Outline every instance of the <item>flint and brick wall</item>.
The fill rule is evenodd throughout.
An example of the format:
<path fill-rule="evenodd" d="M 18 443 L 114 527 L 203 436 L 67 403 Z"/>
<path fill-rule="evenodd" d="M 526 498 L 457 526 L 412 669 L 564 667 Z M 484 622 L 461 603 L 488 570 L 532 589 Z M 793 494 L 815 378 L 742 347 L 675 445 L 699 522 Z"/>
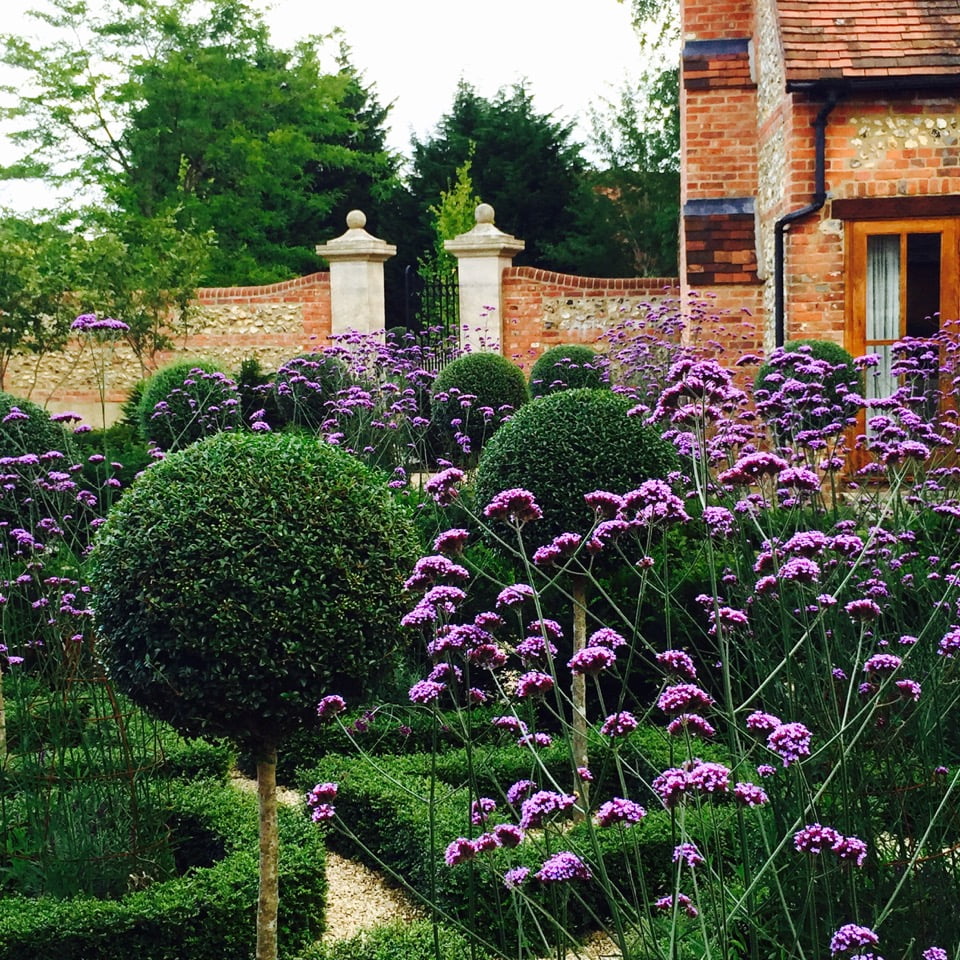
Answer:
<path fill-rule="evenodd" d="M 501 352 L 526 368 L 545 350 L 560 344 L 594 344 L 602 332 L 625 320 L 642 318 L 649 308 L 668 300 L 676 300 L 679 294 L 677 278 L 646 278 L 606 279 L 579 277 L 527 267 L 511 267 L 502 276 L 502 300 L 504 314 L 501 325 Z"/>
<path fill-rule="evenodd" d="M 200 289 L 191 312 L 189 336 L 176 338 L 173 349 L 156 353 L 144 370 L 131 349 L 122 342 L 95 346 L 82 337 L 70 342 L 64 351 L 36 358 L 29 355 L 14 358 L 6 374 L 5 391 L 43 404 L 52 412 L 74 410 L 82 414 L 89 424 L 101 424 L 99 383 L 105 383 L 106 420 L 110 422 L 117 417 L 120 405 L 133 385 L 154 370 L 177 359 L 204 358 L 216 361 L 229 371 L 235 371 L 245 358 L 257 357 L 265 370 L 273 369 L 286 360 L 327 340 L 331 327 L 329 274 L 318 273 L 269 286 Z"/>

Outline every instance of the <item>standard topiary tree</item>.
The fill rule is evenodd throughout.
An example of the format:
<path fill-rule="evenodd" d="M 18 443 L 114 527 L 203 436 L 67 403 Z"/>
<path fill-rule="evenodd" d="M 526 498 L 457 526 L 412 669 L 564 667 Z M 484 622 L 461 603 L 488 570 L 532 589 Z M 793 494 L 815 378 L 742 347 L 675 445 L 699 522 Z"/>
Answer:
<path fill-rule="evenodd" d="M 588 345 L 557 345 L 544 352 L 536 361 L 531 369 L 529 385 L 531 396 L 535 398 L 564 389 L 589 388 L 603 388 L 608 382 L 606 367 L 606 358 Z"/>
<path fill-rule="evenodd" d="M 446 456 L 459 465 L 474 466 L 484 445 L 505 420 L 530 400 L 525 376 L 518 366 L 498 353 L 481 352 L 461 356 L 445 366 L 434 381 L 431 394 L 431 417 L 438 444 Z"/>
<path fill-rule="evenodd" d="M 305 353 L 292 358 L 280 366 L 274 379 L 273 400 L 280 419 L 278 426 L 292 425 L 317 431 L 331 416 L 329 402 L 335 398 L 339 392 L 350 385 L 351 379 L 346 363 L 338 356 L 322 353 Z"/>
<path fill-rule="evenodd" d="M 595 516 L 583 496 L 598 489 L 623 494 L 649 479 L 663 479 L 678 463 L 674 447 L 640 418 L 626 415 L 632 404 L 628 399 L 609 390 L 583 388 L 557 392 L 537 400 L 518 412 L 487 444 L 479 460 L 475 484 L 477 505 L 486 506 L 500 491 L 521 487 L 533 493 L 543 517 L 524 528 L 525 538 L 535 537 L 538 544 L 546 544 L 562 533 L 588 530 Z M 585 694 L 584 674 L 575 674 L 572 681 L 573 727 L 573 753 L 578 766 L 587 766 Z M 573 653 L 584 648 L 586 636 L 586 576 L 572 573 L 571 592 L 573 600 Z"/>
<path fill-rule="evenodd" d="M 139 704 L 186 735 L 226 736 L 256 756 L 261 815 L 261 892 L 258 913 L 258 960 L 276 957 L 276 756 L 286 736 L 314 718 L 317 701 L 332 691 L 355 698 L 370 690 L 398 643 L 404 577 L 419 553 L 408 514 L 376 474 L 345 452 L 301 435 L 224 433 L 200 442 L 149 468 L 112 511 L 97 536 L 91 563 L 102 655 L 117 686 Z"/>
<path fill-rule="evenodd" d="M 144 440 L 155 444 L 165 451 L 179 450 L 204 437 L 239 428 L 241 424 L 241 410 L 239 394 L 235 382 L 211 360 L 187 360 L 177 362 L 159 370 L 143 386 L 137 409 L 139 429 Z"/>

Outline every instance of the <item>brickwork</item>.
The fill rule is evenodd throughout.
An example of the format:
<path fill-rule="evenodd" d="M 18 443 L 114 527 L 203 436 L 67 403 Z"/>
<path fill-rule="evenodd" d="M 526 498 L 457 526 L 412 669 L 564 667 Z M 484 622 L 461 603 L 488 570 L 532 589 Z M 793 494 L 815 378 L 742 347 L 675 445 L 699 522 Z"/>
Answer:
<path fill-rule="evenodd" d="M 720 284 L 744 284 L 757 282 L 757 263 L 753 214 L 722 214 L 710 216 L 698 216 L 686 214 L 684 220 L 687 255 L 686 277 L 689 284 L 696 286 L 712 286 Z"/>
<path fill-rule="evenodd" d="M 294 355 L 326 340 L 330 331 L 330 299 L 329 274 L 319 273 L 267 286 L 199 289 L 190 321 L 191 334 L 177 340 L 172 350 L 156 353 L 145 370 L 126 343 L 99 347 L 80 338 L 68 344 L 64 351 L 36 358 L 29 355 L 13 358 L 5 382 L 6 391 L 46 405 L 51 411 L 78 410 L 90 423 L 99 424 L 101 417 L 100 384 L 104 384 L 107 422 L 118 416 L 119 406 L 132 386 L 155 369 L 177 359 L 199 357 L 215 360 L 226 369 L 234 372 L 245 358 L 256 357 L 265 369 L 273 369 Z"/>
<path fill-rule="evenodd" d="M 666 298 L 676 298 L 679 292 L 677 278 L 647 278 L 603 279 L 579 277 L 526 267 L 511 267 L 504 272 L 502 301 L 504 310 L 501 326 L 501 346 L 504 354 L 527 368 L 546 349 L 559 344 L 580 343 L 593 344 L 601 333 L 625 319 L 641 315 L 648 305 L 658 304 Z"/>
<path fill-rule="evenodd" d="M 790 225 L 786 232 L 784 283 L 787 338 L 814 337 L 844 343 L 846 321 L 845 238 L 843 221 L 833 213 L 832 201 L 881 198 L 955 198 L 960 196 L 960 82 L 948 89 L 936 72 L 957 74 L 958 41 L 936 34 L 941 0 L 924 0 L 910 6 L 909 23 L 896 14 L 882 21 L 868 3 L 805 3 L 798 0 L 763 0 L 727 5 L 704 0 L 682 0 L 685 51 L 701 55 L 684 63 L 682 102 L 682 201 L 727 197 L 756 198 L 755 277 L 761 285 L 758 299 L 734 268 L 735 260 L 747 258 L 743 248 L 721 269 L 715 251 L 726 251 L 734 225 L 728 217 L 684 217 L 681 258 L 684 287 L 715 295 L 719 305 L 734 311 L 736 295 L 752 303 L 768 349 L 773 342 L 774 268 L 774 226 L 781 216 L 811 204 L 816 188 L 816 155 L 812 121 L 824 104 L 824 86 L 837 71 L 854 82 L 875 73 L 874 88 L 860 93 L 850 86 L 828 116 L 824 173 L 829 198 L 822 209 Z M 743 80 L 743 65 L 732 56 L 721 60 L 715 41 L 748 38 L 755 87 L 732 83 Z M 949 56 L 944 67 L 931 45 L 938 36 Z M 829 25 L 830 35 L 808 29 L 810 17 Z M 754 150 L 755 180 L 750 187 L 750 150 Z M 921 69 L 930 74 L 926 88 L 917 74 Z M 889 90 L 877 89 L 882 77 L 888 77 Z"/>

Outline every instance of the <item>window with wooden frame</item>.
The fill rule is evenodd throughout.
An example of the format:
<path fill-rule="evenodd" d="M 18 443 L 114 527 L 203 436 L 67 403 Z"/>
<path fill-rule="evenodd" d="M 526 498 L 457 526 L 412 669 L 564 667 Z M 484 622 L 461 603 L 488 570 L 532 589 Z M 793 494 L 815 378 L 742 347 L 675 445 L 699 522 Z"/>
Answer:
<path fill-rule="evenodd" d="M 879 363 L 867 381 L 867 398 L 888 397 L 898 385 L 891 373 L 891 345 L 904 336 L 927 337 L 938 333 L 941 319 L 960 319 L 960 218 L 914 218 L 847 221 L 847 326 L 846 347 L 854 356 L 878 355 Z"/>

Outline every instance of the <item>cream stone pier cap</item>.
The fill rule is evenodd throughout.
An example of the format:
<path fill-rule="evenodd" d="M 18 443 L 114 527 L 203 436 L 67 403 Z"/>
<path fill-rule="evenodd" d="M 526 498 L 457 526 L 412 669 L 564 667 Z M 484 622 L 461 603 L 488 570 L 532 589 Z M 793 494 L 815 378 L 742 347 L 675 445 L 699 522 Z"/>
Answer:
<path fill-rule="evenodd" d="M 444 248 L 458 259 L 459 295 L 462 349 L 474 352 L 481 350 L 502 351 L 502 321 L 503 317 L 501 280 L 503 271 L 512 265 L 513 257 L 525 248 L 525 242 L 501 231 L 494 224 L 495 210 L 490 204 L 482 203 L 475 210 L 475 226 L 470 230 L 444 242 Z"/>
<path fill-rule="evenodd" d="M 316 252 L 328 261 L 330 269 L 331 311 L 331 334 L 338 335 L 354 330 L 364 333 L 383 333 L 385 326 L 385 307 L 383 263 L 398 252 L 396 247 L 366 232 L 366 216 L 361 210 L 351 210 L 346 217 L 347 231 L 340 236 L 316 247 Z"/>

